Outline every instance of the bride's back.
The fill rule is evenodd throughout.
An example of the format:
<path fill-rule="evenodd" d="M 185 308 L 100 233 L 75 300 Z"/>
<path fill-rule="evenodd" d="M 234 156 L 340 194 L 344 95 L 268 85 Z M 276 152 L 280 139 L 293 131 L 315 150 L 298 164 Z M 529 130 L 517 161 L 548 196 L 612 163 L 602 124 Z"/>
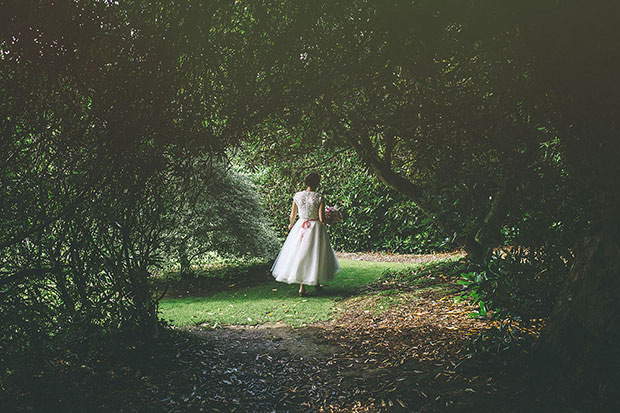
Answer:
<path fill-rule="evenodd" d="M 294 196 L 294 200 L 298 207 L 298 211 L 300 218 L 305 219 L 319 219 L 319 210 L 322 199 L 322 195 L 320 193 L 312 191 L 299 191 Z"/>

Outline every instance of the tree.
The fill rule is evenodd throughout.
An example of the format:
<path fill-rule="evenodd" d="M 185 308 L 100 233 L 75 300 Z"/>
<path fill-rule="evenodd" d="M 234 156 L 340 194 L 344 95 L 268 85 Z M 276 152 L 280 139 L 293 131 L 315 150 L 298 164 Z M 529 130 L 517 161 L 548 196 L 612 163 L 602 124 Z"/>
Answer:
<path fill-rule="evenodd" d="M 44 351 L 64 341 L 79 346 L 85 339 L 120 331 L 135 333 L 134 337 L 152 337 L 157 334 L 157 298 L 149 285 L 150 271 L 161 263 L 171 194 L 166 192 L 197 158 L 221 161 L 228 147 L 237 143 L 262 107 L 257 107 L 255 92 L 250 86 L 256 75 L 255 64 L 265 56 L 249 57 L 246 39 L 236 22 L 251 19 L 243 4 L 194 1 L 162 2 L 60 1 L 4 1 L 0 25 L 0 129 L 2 136 L 0 143 L 0 271 L 1 351 L 2 373 L 46 356 Z M 268 52 L 270 41 L 254 33 L 252 45 Z"/>
<path fill-rule="evenodd" d="M 613 2 L 601 2 L 587 9 L 577 1 L 569 4 L 522 2 L 512 4 L 483 2 L 398 2 L 388 5 L 372 1 L 315 3 L 319 16 L 296 40 L 282 44 L 281 72 L 287 75 L 281 87 L 286 104 L 254 132 L 265 149 L 287 154 L 287 149 L 352 147 L 376 175 L 390 187 L 412 199 L 444 233 L 455 233 L 473 261 L 486 264 L 491 249 L 509 239 L 517 243 L 532 258 L 575 265 L 568 277 L 562 265 L 555 267 L 566 285 L 559 296 L 544 342 L 562 356 L 563 371 L 576 372 L 575 383 L 584 383 L 598 372 L 608 372 L 591 383 L 609 380 L 618 365 L 604 366 L 602 360 L 617 360 L 617 349 L 612 346 L 618 331 L 618 277 L 605 277 L 603 273 L 617 274 L 618 192 L 618 83 L 613 77 L 620 66 L 617 27 L 612 20 L 618 9 Z M 599 293 L 608 311 L 586 304 L 597 299 Z M 596 271 L 598 261 L 606 270 Z"/>
<path fill-rule="evenodd" d="M 620 174 L 620 165 L 617 160 L 620 153 L 618 124 L 620 87 L 615 76 L 620 65 L 620 47 L 614 40 L 619 35 L 619 29 L 612 16 L 617 15 L 618 5 L 604 0 L 588 8 L 577 2 L 564 6 L 558 14 L 558 9 L 549 5 L 538 5 L 534 26 L 536 31 L 525 36 L 527 55 L 535 64 L 541 80 L 552 92 L 559 108 L 553 119 L 558 127 L 564 161 L 572 184 L 566 196 L 577 204 L 573 218 L 583 222 L 579 240 L 574 246 L 576 259 L 558 296 L 544 340 L 544 354 L 557 362 L 562 384 L 568 384 L 570 389 L 583 388 L 615 400 L 618 408 L 617 391 L 620 386 L 617 340 L 620 336 L 620 327 L 617 320 L 620 315 L 620 283 L 618 261 L 620 223 L 617 212 L 620 205 L 620 187 L 616 179 Z M 526 15 L 516 15 L 519 22 L 526 21 Z"/>
<path fill-rule="evenodd" d="M 542 160 L 541 144 L 551 141 L 554 136 L 546 118 L 537 119 L 527 95 L 533 86 L 528 70 L 529 62 L 519 59 L 512 45 L 517 43 L 517 32 L 480 35 L 478 23 L 492 13 L 488 11 L 479 16 L 480 9 L 469 5 L 449 7 L 431 2 L 409 3 L 399 2 L 390 7 L 370 1 L 363 3 L 363 7 L 334 4 L 316 6 L 322 13 L 316 24 L 283 52 L 290 59 L 282 64 L 292 84 L 281 87 L 291 89 L 285 109 L 272 115 L 257 133 L 269 142 L 280 141 L 294 148 L 323 146 L 328 150 L 335 147 L 352 147 L 375 174 L 391 188 L 407 196 L 448 236 L 456 236 L 474 260 L 481 262 L 491 248 L 501 242 L 500 230 L 506 220 L 512 195 L 524 181 L 530 180 L 531 167 Z M 282 151 L 282 145 L 270 145 L 276 151 Z"/>

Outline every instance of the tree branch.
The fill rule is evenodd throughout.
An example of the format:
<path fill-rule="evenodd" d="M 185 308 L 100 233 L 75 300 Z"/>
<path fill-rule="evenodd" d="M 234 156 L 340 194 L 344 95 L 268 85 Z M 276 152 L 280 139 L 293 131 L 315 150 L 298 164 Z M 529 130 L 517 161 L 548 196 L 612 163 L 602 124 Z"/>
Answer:
<path fill-rule="evenodd" d="M 57 272 L 59 270 L 56 268 L 35 268 L 33 269 L 23 269 L 13 273 L 5 278 L 0 279 L 0 288 L 13 282 L 19 282 L 24 280 L 32 276 L 40 277 L 40 276 Z"/>

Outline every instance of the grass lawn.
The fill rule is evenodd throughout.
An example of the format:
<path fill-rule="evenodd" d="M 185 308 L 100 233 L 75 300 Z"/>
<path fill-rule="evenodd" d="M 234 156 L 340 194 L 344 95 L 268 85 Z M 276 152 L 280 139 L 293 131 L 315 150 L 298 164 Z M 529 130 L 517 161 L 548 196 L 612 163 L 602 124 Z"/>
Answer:
<path fill-rule="evenodd" d="M 160 302 L 161 317 L 177 326 L 184 326 L 206 323 L 212 326 L 223 324 L 251 325 L 283 321 L 292 327 L 329 319 L 330 315 L 338 306 L 338 300 L 354 294 L 356 289 L 378 279 L 383 272 L 389 269 L 396 271 L 420 265 L 391 262 L 375 262 L 344 260 L 339 260 L 342 270 L 333 281 L 327 284 L 320 296 L 315 296 L 313 287 L 308 288 L 310 295 L 302 298 L 297 295 L 299 285 L 290 285 L 273 281 L 261 285 L 245 288 L 232 287 L 230 291 L 222 292 L 206 297 L 192 297 L 165 299 Z"/>

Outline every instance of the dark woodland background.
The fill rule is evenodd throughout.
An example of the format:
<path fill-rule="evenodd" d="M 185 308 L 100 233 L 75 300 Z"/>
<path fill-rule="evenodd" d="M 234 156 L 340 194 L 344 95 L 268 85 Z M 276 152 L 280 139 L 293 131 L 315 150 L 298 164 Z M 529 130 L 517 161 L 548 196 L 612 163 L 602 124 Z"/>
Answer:
<path fill-rule="evenodd" d="M 8 1 L 2 1 L 0 26 L 0 383 L 6 383 L 65 349 L 85 358 L 96 343 L 155 338 L 162 330 L 156 310 L 161 293 L 153 286 L 152 275 L 171 267 L 190 272 L 193 265 L 217 258 L 269 260 L 276 255 L 293 194 L 309 170 L 320 171 L 328 204 L 340 206 L 347 218 L 330 233 L 338 250 L 423 253 L 463 249 L 475 271 L 468 288 L 499 315 L 549 318 L 535 353 L 559 391 L 569 394 L 575 389 L 612 402 L 620 385 L 620 192 L 619 91 L 620 47 L 617 3 L 610 1 L 338 1 Z"/>

